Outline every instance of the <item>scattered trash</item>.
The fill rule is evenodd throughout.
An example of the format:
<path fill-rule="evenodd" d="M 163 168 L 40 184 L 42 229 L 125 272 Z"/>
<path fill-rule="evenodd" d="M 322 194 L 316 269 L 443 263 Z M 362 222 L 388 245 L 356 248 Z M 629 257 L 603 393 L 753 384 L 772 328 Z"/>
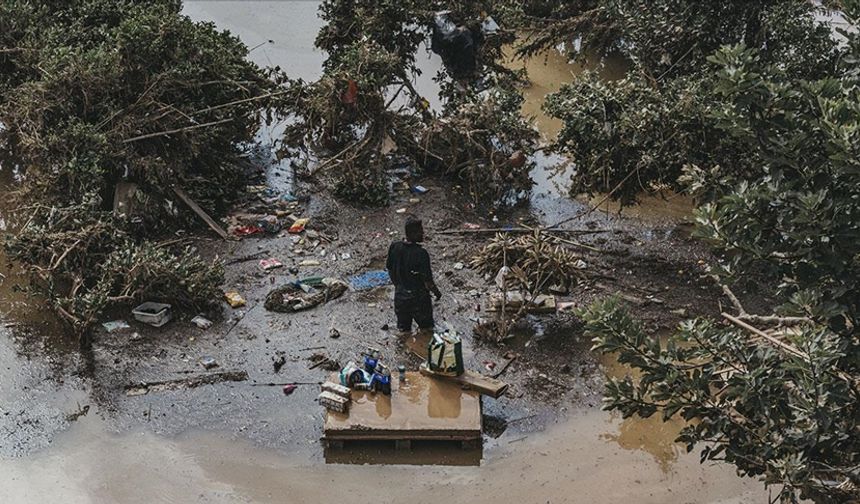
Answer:
<path fill-rule="evenodd" d="M 315 353 L 307 359 L 314 363 L 307 369 L 312 370 L 320 367 L 327 371 L 337 371 L 341 369 L 340 363 L 323 353 Z"/>
<path fill-rule="evenodd" d="M 687 310 L 683 308 L 678 308 L 680 309 L 674 309 L 669 312 L 671 313 L 682 317 L 686 317 L 687 313 Z"/>
<path fill-rule="evenodd" d="M 484 361 L 483 363 L 486 370 L 488 371 L 492 371 L 494 370 L 496 366 L 495 362 L 489 361 Z"/>
<path fill-rule="evenodd" d="M 409 198 L 408 202 L 412 204 L 416 204 L 421 202 L 420 198 Z"/>
<path fill-rule="evenodd" d="M 329 392 L 343 397 L 350 398 L 351 392 L 349 388 L 340 384 L 328 381 L 321 385 L 321 390 L 325 392 Z"/>
<path fill-rule="evenodd" d="M 557 303 L 557 310 L 560 312 L 573 312 L 576 306 L 576 303 L 571 301 L 572 302 L 561 302 Z"/>
<path fill-rule="evenodd" d="M 345 252 L 341 254 L 341 259 L 343 260 L 347 260 L 351 259 L 351 254 L 347 252 Z"/>
<path fill-rule="evenodd" d="M 276 375 L 286 363 L 286 356 L 284 352 L 278 351 L 275 356 L 272 357 L 273 363 L 273 370 Z"/>
<path fill-rule="evenodd" d="M 328 410 L 340 413 L 345 413 L 348 411 L 351 401 L 348 399 L 338 395 L 326 391 L 321 393 L 318 397 L 318 402 Z"/>
<path fill-rule="evenodd" d="M 539 295 L 532 297 L 526 293 L 519 291 L 508 291 L 505 296 L 501 292 L 491 294 L 489 304 L 487 311 L 500 311 L 504 305 L 504 309 L 509 310 L 516 311 L 524 308 L 527 313 L 546 313 L 555 312 L 557 308 L 556 298 L 552 295 Z"/>
<path fill-rule="evenodd" d="M 297 389 L 297 385 L 295 384 L 286 384 L 288 385 L 284 385 L 282 390 L 284 395 L 290 395 Z"/>
<path fill-rule="evenodd" d="M 324 382 L 321 386 L 322 393 L 318 396 L 319 403 L 327 409 L 333 411 L 344 413 L 347 411 L 351 402 L 351 393 L 349 388 L 333 382 Z"/>
<path fill-rule="evenodd" d="M 469 222 L 465 223 L 461 226 L 465 229 L 472 230 L 476 230 L 481 229 L 481 225 L 473 223 L 467 223 Z"/>
<path fill-rule="evenodd" d="M 172 312 L 171 305 L 163 303 L 149 302 L 144 302 L 131 311 L 136 320 L 150 325 L 154 327 L 162 327 L 172 319 Z"/>
<path fill-rule="evenodd" d="M 458 26 L 451 18 L 450 11 L 439 11 L 435 15 L 431 44 L 432 51 L 441 56 L 445 66 L 455 79 L 470 77 L 475 71 L 477 63 L 478 42 L 482 37 L 480 33 L 476 33 L 464 26 Z"/>
<path fill-rule="evenodd" d="M 256 222 L 256 226 L 262 229 L 265 233 L 272 234 L 278 233 L 282 228 L 282 226 L 276 215 L 268 215 L 263 217 Z"/>
<path fill-rule="evenodd" d="M 238 308 L 246 305 L 246 300 L 236 291 L 229 291 L 225 293 L 225 298 L 229 305 L 233 308 Z"/>
<path fill-rule="evenodd" d="M 279 260 L 275 258 L 264 259 L 260 260 L 259 264 L 261 268 L 265 271 L 267 271 L 278 268 L 283 267 L 283 263 Z"/>
<path fill-rule="evenodd" d="M 299 282 L 291 283 L 274 289 L 267 295 L 264 306 L 266 310 L 283 313 L 288 313 L 306 310 L 340 297 L 348 288 L 347 284 L 334 278 L 325 278 L 320 281 L 319 289 L 312 293 L 303 289 L 309 285 Z"/>
<path fill-rule="evenodd" d="M 458 270 L 463 270 L 465 267 L 464 263 L 460 262 L 457 262 L 453 264 L 453 269 Z"/>
<path fill-rule="evenodd" d="M 306 226 L 309 221 L 309 218 L 300 218 L 295 221 L 290 227 L 288 231 L 291 234 L 296 234 L 300 233 L 304 230 Z"/>
<path fill-rule="evenodd" d="M 341 102 L 348 105 L 354 105 L 356 102 L 358 94 L 358 86 L 355 80 L 349 79 L 347 84 L 347 88 L 341 96 Z"/>
<path fill-rule="evenodd" d="M 213 325 L 212 321 L 206 318 L 201 315 L 197 315 L 190 321 L 199 328 L 203 329 L 207 329 Z"/>
<path fill-rule="evenodd" d="M 389 285 L 391 281 L 389 274 L 386 270 L 374 270 L 350 277 L 349 282 L 352 288 L 357 291 L 365 291 L 382 286 Z"/>
<path fill-rule="evenodd" d="M 254 225 L 249 225 L 245 226 L 240 226 L 233 229 L 233 234 L 240 237 L 244 237 L 264 233 L 264 230 L 258 226 Z"/>
<path fill-rule="evenodd" d="M 309 267 L 310 266 L 320 266 L 320 261 L 315 259 L 305 259 L 299 263 L 299 266 Z"/>
<path fill-rule="evenodd" d="M 218 362 L 212 357 L 208 356 L 202 356 L 198 361 L 203 368 L 208 370 L 219 366 Z"/>
<path fill-rule="evenodd" d="M 412 193 L 421 195 L 426 194 L 430 190 L 425 187 L 420 185 L 416 185 L 411 188 Z"/>
<path fill-rule="evenodd" d="M 341 336 L 340 332 L 334 327 L 331 327 L 329 333 L 329 337 L 333 339 L 337 339 Z"/>
<path fill-rule="evenodd" d="M 126 322 L 122 320 L 117 320 L 115 321 L 111 321 L 103 323 L 102 325 L 107 332 L 111 333 L 116 331 L 130 328 L 130 325 Z"/>
<path fill-rule="evenodd" d="M 396 210 L 397 215 L 398 214 L 403 214 L 407 212 L 407 209 L 405 208 L 400 208 Z"/>

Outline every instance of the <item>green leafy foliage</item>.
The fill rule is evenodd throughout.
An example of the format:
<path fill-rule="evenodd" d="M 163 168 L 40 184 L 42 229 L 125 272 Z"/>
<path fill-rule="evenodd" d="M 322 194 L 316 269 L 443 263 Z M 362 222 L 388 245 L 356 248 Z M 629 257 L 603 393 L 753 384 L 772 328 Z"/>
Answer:
<path fill-rule="evenodd" d="M 502 30 L 483 34 L 479 28 L 494 2 L 392 2 L 329 0 L 321 4 L 321 16 L 326 22 L 315 43 L 328 54 L 322 77 L 312 84 L 282 76 L 279 83 L 288 91 L 278 101 L 278 110 L 291 121 L 284 136 L 283 155 L 315 154 L 320 160 L 313 168 L 315 174 L 331 174 L 337 194 L 354 202 L 383 205 L 388 200 L 387 170 L 393 166 L 406 164 L 447 175 L 464 184 L 474 200 L 486 204 L 504 204 L 521 199 L 533 185 L 528 173 L 533 165 L 525 161 L 537 147 L 537 132 L 520 113 L 521 95 L 513 89 L 518 76 L 501 65 L 503 45 L 513 40 L 513 32 Z M 476 74 L 456 78 L 444 67 L 435 78 L 441 87 L 442 111 L 433 111 L 411 83 L 420 72 L 415 58 L 424 43 L 429 44 L 435 13 L 447 9 L 453 22 L 472 29 L 478 44 Z"/>
<path fill-rule="evenodd" d="M 212 299 L 213 288 L 220 283 L 219 267 L 204 264 L 188 251 L 168 255 L 168 249 L 155 249 L 146 240 L 189 225 L 191 212 L 179 211 L 169 188 L 181 186 L 203 207 L 217 215 L 244 186 L 245 174 L 240 161 L 242 145 L 251 142 L 259 124 L 260 111 L 274 87 L 262 70 L 246 60 L 247 48 L 236 38 L 208 23 L 195 23 L 181 14 L 180 1 L 160 0 L 146 2 L 89 0 L 62 2 L 32 2 L 13 0 L 0 4 L 0 138 L 0 146 L 26 169 L 17 199 L 23 227 L 6 241 L 12 257 L 32 269 L 50 299 L 79 331 L 85 330 L 102 309 L 113 303 L 151 296 L 182 304 L 201 304 Z M 121 181 L 136 184 L 140 209 L 125 219 L 112 216 L 114 186 Z"/>
<path fill-rule="evenodd" d="M 521 11 L 526 24 L 535 28 L 520 49 L 523 54 L 533 54 L 563 44 L 570 48 L 575 47 L 574 41 L 579 39 L 582 46 L 596 51 L 600 54 L 618 53 L 629 59 L 642 71 L 659 80 L 698 72 L 710 54 L 722 46 L 741 44 L 760 51 L 766 61 L 779 65 L 791 75 L 813 78 L 831 73 L 837 63 L 839 52 L 832 42 L 829 27 L 816 21 L 815 14 L 819 9 L 814 3 L 777 0 L 737 0 L 714 2 L 703 2 L 692 0 L 584 0 L 573 2 L 558 0 L 526 2 Z"/>
<path fill-rule="evenodd" d="M 791 336 L 801 355 L 788 354 L 748 334 L 704 320 L 684 322 L 665 342 L 647 333 L 620 305 L 616 298 L 609 298 L 580 312 L 588 334 L 594 338 L 594 350 L 617 353 L 619 360 L 637 371 L 638 378 L 609 379 L 603 407 L 621 412 L 625 418 L 634 415 L 646 418 L 659 413 L 664 420 L 678 415 L 689 422 L 678 438 L 690 451 L 703 442 L 702 461 L 717 460 L 733 464 L 745 476 L 761 476 L 766 484 L 781 485 L 779 496 L 783 501 L 797 502 L 801 497 L 821 502 L 848 502 L 857 497 L 859 480 L 857 470 L 860 459 L 860 439 L 857 435 L 860 407 L 856 369 L 851 363 L 856 350 L 845 337 L 819 325 L 805 325 Z"/>
<path fill-rule="evenodd" d="M 736 329 L 710 320 L 685 321 L 666 342 L 648 334 L 611 298 L 581 312 L 598 351 L 611 352 L 636 371 L 637 377 L 609 381 L 605 406 L 626 415 L 680 417 L 690 422 L 679 438 L 690 448 L 703 443 L 702 460 L 722 460 L 736 465 L 743 475 L 760 476 L 766 483 L 782 486 L 779 496 L 783 501 L 852 502 L 860 493 L 858 411 L 860 358 L 858 276 L 860 252 L 858 161 L 860 118 L 857 72 L 847 62 L 857 60 L 857 31 L 843 30 L 844 44 L 831 41 L 828 52 L 811 50 L 808 39 L 787 37 L 764 51 L 757 46 L 733 45 L 715 49 L 698 72 L 657 82 L 637 73 L 616 83 L 602 83 L 591 77 L 571 84 L 550 100 L 546 108 L 566 122 L 557 146 L 577 159 L 576 191 L 609 192 L 624 203 L 634 202 L 639 191 L 666 186 L 691 192 L 698 203 L 696 236 L 714 245 L 719 259 L 710 272 L 727 286 L 742 281 L 750 271 L 774 285 L 779 301 L 770 315 L 749 315 L 737 301 Z M 777 49 L 800 59 L 773 59 Z M 768 11 L 769 21 L 791 11 Z M 801 71 L 803 57 L 814 71 Z M 781 20 L 787 32 L 795 21 Z"/>

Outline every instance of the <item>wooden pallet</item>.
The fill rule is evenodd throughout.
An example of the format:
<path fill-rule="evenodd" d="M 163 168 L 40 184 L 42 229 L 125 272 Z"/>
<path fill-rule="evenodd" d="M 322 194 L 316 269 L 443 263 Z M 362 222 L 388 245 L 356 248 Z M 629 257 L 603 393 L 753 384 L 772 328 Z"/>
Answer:
<path fill-rule="evenodd" d="M 402 384 L 398 378 L 393 377 L 391 396 L 363 391 L 352 391 L 352 405 L 347 413 L 326 411 L 323 440 L 330 447 L 339 447 L 346 441 L 394 441 L 401 449 L 410 446 L 412 441 L 457 441 L 469 444 L 480 441 L 482 434 L 481 403 L 480 393 L 464 389 L 454 382 L 429 378 L 414 372 L 406 373 L 406 381 Z"/>

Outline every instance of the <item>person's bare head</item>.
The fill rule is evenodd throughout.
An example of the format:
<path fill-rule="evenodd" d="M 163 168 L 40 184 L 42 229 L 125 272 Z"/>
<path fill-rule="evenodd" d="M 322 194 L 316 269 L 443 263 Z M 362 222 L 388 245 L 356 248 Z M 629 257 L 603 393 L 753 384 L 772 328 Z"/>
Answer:
<path fill-rule="evenodd" d="M 418 218 L 414 216 L 410 216 L 406 218 L 405 229 L 406 238 L 409 242 L 416 243 L 420 243 L 424 241 L 424 233 L 422 221 Z"/>

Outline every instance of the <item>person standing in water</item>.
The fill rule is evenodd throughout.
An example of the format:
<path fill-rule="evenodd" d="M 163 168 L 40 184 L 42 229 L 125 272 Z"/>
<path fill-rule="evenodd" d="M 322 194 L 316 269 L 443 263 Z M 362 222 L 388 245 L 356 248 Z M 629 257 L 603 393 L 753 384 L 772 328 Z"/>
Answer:
<path fill-rule="evenodd" d="M 413 320 L 421 330 L 433 330 L 435 325 L 430 294 L 435 295 L 437 302 L 441 297 L 441 292 L 434 283 L 429 254 L 420 244 L 424 241 L 424 234 L 422 220 L 410 215 L 405 222 L 405 239 L 391 244 L 387 256 L 386 268 L 395 287 L 394 304 L 398 330 L 411 333 Z"/>

